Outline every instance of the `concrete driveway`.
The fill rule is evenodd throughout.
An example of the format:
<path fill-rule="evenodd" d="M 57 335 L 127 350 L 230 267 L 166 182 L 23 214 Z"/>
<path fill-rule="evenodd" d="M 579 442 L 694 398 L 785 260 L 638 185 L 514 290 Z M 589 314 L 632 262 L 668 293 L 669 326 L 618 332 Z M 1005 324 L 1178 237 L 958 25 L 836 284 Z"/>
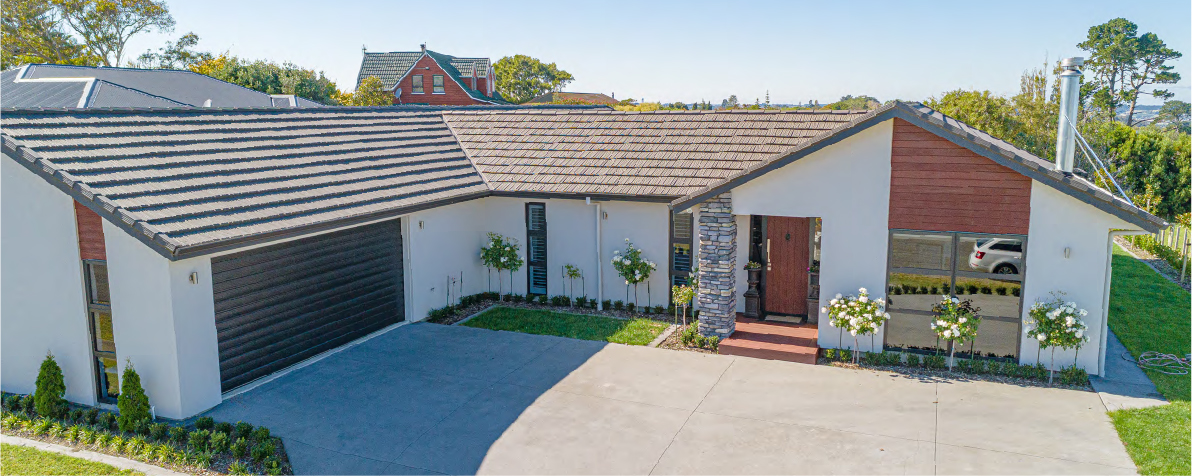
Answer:
<path fill-rule="evenodd" d="M 978 474 L 1135 473 L 1096 393 L 973 382 L 924 380 L 891 374 L 647 348 L 429 324 L 411 324 L 390 331 L 226 401 L 208 413 L 217 419 L 266 425 L 283 439 L 297 474 L 739 474 Z"/>

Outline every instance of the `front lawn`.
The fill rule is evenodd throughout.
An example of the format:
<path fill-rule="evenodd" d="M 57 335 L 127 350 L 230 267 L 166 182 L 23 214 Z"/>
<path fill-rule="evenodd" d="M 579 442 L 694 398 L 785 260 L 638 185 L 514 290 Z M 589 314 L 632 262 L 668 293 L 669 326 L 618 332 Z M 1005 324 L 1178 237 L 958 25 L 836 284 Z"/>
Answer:
<path fill-rule="evenodd" d="M 129 470 L 121 470 L 106 464 L 86 460 L 23 446 L 4 444 L 0 446 L 0 474 L 7 475 L 138 475 L 142 473 Z"/>
<path fill-rule="evenodd" d="M 1189 353 L 1192 298 L 1189 293 L 1162 277 L 1115 245 L 1114 251 L 1109 326 L 1135 358 L 1145 351 L 1156 351 L 1182 357 Z M 1192 405 L 1190 401 L 1190 377 L 1186 375 L 1168 375 L 1151 370 L 1144 369 L 1151 380 L 1171 404 L 1157 407 L 1116 411 L 1109 413 L 1119 434 L 1141 474 L 1188 474 L 1192 471 L 1190 435 L 1192 431 Z"/>
<path fill-rule="evenodd" d="M 667 323 L 642 318 L 626 320 L 600 316 L 582 315 L 543 310 L 500 307 L 496 307 L 465 322 L 464 326 L 494 330 L 500 330 L 542 335 L 550 335 L 580 339 L 632 345 L 647 345 L 668 327 Z"/>

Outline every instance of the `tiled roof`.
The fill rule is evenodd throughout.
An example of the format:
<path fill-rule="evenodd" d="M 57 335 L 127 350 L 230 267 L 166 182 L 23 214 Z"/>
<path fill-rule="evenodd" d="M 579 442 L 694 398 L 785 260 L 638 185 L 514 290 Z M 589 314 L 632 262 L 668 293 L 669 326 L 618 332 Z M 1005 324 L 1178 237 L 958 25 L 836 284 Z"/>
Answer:
<path fill-rule="evenodd" d="M 357 80 L 357 89 L 364 78 L 371 76 L 379 78 L 386 89 L 393 89 L 401 79 L 405 76 L 424 53 L 419 52 L 365 52 Z M 488 78 L 489 58 L 460 58 L 428 50 L 424 54 L 434 59 L 454 81 L 460 85 L 472 98 L 495 104 L 505 104 L 505 102 L 487 95 L 470 87 L 470 80 L 474 70 L 479 78 Z"/>
<path fill-rule="evenodd" d="M 374 219 L 489 192 L 436 111 L 337 108 L 332 110 L 308 109 L 65 111 L 54 112 L 3 110 L 3 152 L 60 187 L 171 257 L 253 237 L 278 236 L 320 225 Z"/>
<path fill-rule="evenodd" d="M 538 109 L 447 111 L 443 115 L 466 152 L 494 191 L 647 196 L 658 198 L 683 196 L 791 149 L 817 135 L 862 115 L 865 111 L 734 111 L 730 112 L 696 111 L 619 112 L 606 109 Z"/>

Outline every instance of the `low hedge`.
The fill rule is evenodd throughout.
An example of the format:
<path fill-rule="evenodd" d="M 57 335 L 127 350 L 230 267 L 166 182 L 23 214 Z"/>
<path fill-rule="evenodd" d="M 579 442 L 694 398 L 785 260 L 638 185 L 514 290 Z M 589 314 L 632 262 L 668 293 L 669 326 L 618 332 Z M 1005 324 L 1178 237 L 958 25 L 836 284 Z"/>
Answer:
<path fill-rule="evenodd" d="M 973 375 L 988 375 L 1018 378 L 1046 382 L 1049 377 L 1049 372 L 1042 364 L 1022 365 L 1012 362 L 981 359 L 963 359 L 957 358 L 953 370 L 959 373 Z M 881 353 L 871 352 L 861 354 L 861 365 L 872 367 L 902 367 L 935 369 L 947 369 L 947 358 L 942 355 L 923 355 L 915 353 L 907 353 L 886 351 Z M 1089 382 L 1089 376 L 1084 369 L 1074 366 L 1061 368 L 1055 375 L 1055 380 L 1067 385 L 1086 386 Z M 852 351 L 847 349 L 824 349 L 824 358 L 831 361 L 851 362 L 853 357 Z"/>

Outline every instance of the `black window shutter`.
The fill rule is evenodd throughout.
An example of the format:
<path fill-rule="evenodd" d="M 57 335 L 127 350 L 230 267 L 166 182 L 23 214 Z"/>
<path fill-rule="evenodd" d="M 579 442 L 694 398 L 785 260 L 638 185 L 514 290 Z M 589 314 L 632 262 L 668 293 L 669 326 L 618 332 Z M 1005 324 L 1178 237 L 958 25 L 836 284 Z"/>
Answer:
<path fill-rule="evenodd" d="M 547 225 L 545 203 L 526 203 L 527 250 L 527 266 L 528 294 L 535 295 L 546 295 L 548 279 L 547 268 Z"/>

